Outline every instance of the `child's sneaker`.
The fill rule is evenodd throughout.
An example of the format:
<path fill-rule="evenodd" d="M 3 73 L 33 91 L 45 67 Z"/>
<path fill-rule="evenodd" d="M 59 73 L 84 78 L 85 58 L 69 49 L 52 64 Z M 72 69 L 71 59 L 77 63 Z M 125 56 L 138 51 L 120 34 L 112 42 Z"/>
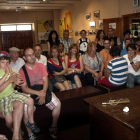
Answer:
<path fill-rule="evenodd" d="M 36 137 L 34 133 L 31 133 L 29 136 L 29 140 L 36 140 Z"/>
<path fill-rule="evenodd" d="M 58 132 L 57 129 L 59 128 L 55 127 L 50 127 L 49 129 L 51 137 L 55 139 L 57 139 Z"/>

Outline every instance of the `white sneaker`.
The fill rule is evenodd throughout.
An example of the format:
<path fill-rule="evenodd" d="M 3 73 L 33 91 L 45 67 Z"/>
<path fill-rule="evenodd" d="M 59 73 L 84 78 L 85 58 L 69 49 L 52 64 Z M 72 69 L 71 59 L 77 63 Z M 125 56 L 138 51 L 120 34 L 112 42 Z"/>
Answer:
<path fill-rule="evenodd" d="M 36 137 L 34 133 L 32 133 L 31 135 L 30 133 L 29 140 L 36 140 Z"/>

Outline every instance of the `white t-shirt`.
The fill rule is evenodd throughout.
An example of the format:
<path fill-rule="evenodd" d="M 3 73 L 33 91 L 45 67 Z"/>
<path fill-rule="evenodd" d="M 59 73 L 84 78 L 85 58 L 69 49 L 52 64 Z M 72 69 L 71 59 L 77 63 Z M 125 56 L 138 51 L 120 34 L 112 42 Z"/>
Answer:
<path fill-rule="evenodd" d="M 36 61 L 43 64 L 43 65 L 47 66 L 47 57 L 43 55 L 41 55 L 39 61 L 36 57 Z"/>
<path fill-rule="evenodd" d="M 128 73 L 131 73 L 136 76 L 139 75 L 140 75 L 140 68 L 136 73 L 134 70 L 131 64 L 130 63 L 129 59 L 128 58 L 128 54 L 127 54 L 123 56 L 126 60 L 128 64 Z M 134 57 L 133 60 L 134 64 L 136 64 L 139 60 L 140 62 L 140 55 L 136 55 L 135 59 Z"/>
<path fill-rule="evenodd" d="M 25 62 L 22 58 L 18 58 L 16 62 L 17 63 L 13 63 L 11 60 L 10 65 L 13 71 L 16 71 L 14 72 L 18 73 L 20 69 L 25 63 Z"/>

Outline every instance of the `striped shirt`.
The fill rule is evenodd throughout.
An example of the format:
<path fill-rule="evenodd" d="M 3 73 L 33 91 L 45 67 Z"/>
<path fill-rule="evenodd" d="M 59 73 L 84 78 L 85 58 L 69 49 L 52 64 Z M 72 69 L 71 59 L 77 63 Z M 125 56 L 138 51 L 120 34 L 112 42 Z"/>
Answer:
<path fill-rule="evenodd" d="M 128 70 L 128 65 L 126 59 L 122 57 L 118 58 L 116 58 L 112 60 L 108 63 L 107 69 L 110 71 L 111 71 L 111 75 L 108 77 L 108 81 L 113 85 L 118 86 L 122 85 L 126 82 Z"/>

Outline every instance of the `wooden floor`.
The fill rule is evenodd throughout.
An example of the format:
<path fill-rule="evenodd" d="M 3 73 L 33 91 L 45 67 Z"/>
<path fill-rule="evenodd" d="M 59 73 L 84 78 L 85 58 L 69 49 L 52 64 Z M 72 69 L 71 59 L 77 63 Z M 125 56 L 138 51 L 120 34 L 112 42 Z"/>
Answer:
<path fill-rule="evenodd" d="M 58 139 L 56 140 L 90 140 L 90 133 L 89 128 L 90 130 L 89 125 L 90 124 L 86 124 L 86 125 L 81 126 L 71 129 L 64 131 L 59 132 Z M 50 131 L 46 130 L 46 134 L 39 135 L 37 136 L 37 140 L 52 140 L 52 139 L 49 134 L 49 132 Z M 26 140 L 28 140 L 27 138 Z"/>
<path fill-rule="evenodd" d="M 62 93 L 56 93 L 58 98 L 60 99 L 62 107 L 61 108 L 61 112 L 60 117 L 58 121 L 58 131 L 59 133 L 58 140 L 88 140 L 90 139 L 89 122 L 89 108 L 88 104 L 83 101 L 83 99 L 88 98 L 94 96 L 100 95 L 101 93 L 101 91 L 97 89 L 90 86 L 86 86 L 81 88 L 71 90 L 66 93 L 60 92 Z M 37 125 L 40 129 L 42 131 L 38 134 L 37 135 L 37 140 L 51 140 L 51 138 L 49 132 L 49 127 L 51 126 L 52 116 L 52 111 L 51 111 L 47 108 L 44 106 L 40 106 L 42 107 L 37 108 L 34 115 L 34 118 Z M 6 135 L 9 140 L 12 138 L 12 133 L 5 125 L 5 120 L 0 118 L 0 133 Z M 26 140 L 28 139 L 28 135 L 24 125 L 22 121 L 22 129 L 25 133 L 24 138 Z"/>
<path fill-rule="evenodd" d="M 58 130 L 59 131 L 58 135 L 58 139 L 56 140 L 90 140 L 90 126 L 89 124 L 85 124 L 85 125 L 80 126 L 69 129 L 63 130 L 62 131 Z M 43 131 L 45 132 L 37 135 L 37 140 L 53 140 L 50 135 L 49 132 L 48 128 L 45 129 L 47 130 Z M 10 140 L 12 136 L 12 132 L 4 126 L 3 129 L 5 129 L 7 131 L 7 135 L 6 133 L 3 133 L 7 136 L 8 140 Z M 22 138 L 25 140 L 28 140 L 27 134 L 25 134 L 26 135 Z M 2 127 L 1 124 L 0 127 Z M 27 133 L 26 131 L 25 133 Z"/>

